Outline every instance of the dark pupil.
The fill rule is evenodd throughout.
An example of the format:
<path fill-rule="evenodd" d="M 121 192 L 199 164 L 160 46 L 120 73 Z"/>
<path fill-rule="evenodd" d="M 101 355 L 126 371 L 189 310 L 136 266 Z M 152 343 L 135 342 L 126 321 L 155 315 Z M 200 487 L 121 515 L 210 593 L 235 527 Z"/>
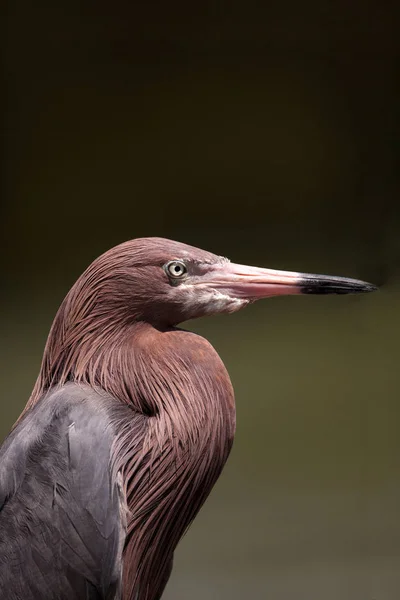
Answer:
<path fill-rule="evenodd" d="M 174 269 L 175 273 L 179 273 L 181 271 L 181 267 L 179 265 L 175 265 Z"/>

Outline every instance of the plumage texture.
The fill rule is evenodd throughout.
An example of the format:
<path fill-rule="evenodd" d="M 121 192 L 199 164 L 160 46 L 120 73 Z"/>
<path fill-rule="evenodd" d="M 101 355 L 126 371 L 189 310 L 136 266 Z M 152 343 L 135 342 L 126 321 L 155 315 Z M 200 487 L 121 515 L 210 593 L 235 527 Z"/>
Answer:
<path fill-rule="evenodd" d="M 93 553 L 94 561 L 83 575 L 86 585 L 97 586 L 95 591 L 82 588 L 64 599 L 119 597 L 110 582 L 108 592 L 104 583 L 93 584 L 93 571 L 100 577 L 106 555 L 117 562 L 117 578 L 122 579 L 122 600 L 159 600 L 169 576 L 175 547 L 207 497 L 228 458 L 234 436 L 235 414 L 233 391 L 226 369 L 212 346 L 200 336 L 174 327 L 181 320 L 206 313 L 207 309 L 191 298 L 186 304 L 173 286 L 164 285 L 165 274 L 160 267 L 169 259 L 182 258 L 191 262 L 195 274 L 225 260 L 212 254 L 174 242 L 152 238 L 125 243 L 111 250 L 94 262 L 77 281 L 60 307 L 49 335 L 39 376 L 26 410 L 6 443 L 6 452 L 12 455 L 14 446 L 18 455 L 11 467 L 1 458 L 0 482 L 11 480 L 10 468 L 19 474 L 21 494 L 14 491 L 13 504 L 6 503 L 0 515 L 6 510 L 31 514 L 43 524 L 51 508 L 25 508 L 43 490 L 71 487 L 71 464 L 67 461 L 65 439 L 74 429 L 70 429 L 76 407 L 72 398 L 71 381 L 92 390 L 101 405 L 106 396 L 117 409 L 92 431 L 93 403 L 81 398 L 79 419 L 86 423 L 92 436 L 85 447 L 90 459 L 81 451 L 76 452 L 85 466 L 80 476 L 83 483 L 87 471 L 101 472 L 115 499 L 119 476 L 122 483 L 123 496 L 118 506 L 111 504 L 104 525 L 118 524 L 119 530 L 126 517 L 126 532 L 121 562 L 115 543 L 104 551 L 89 531 L 83 552 Z M 81 518 L 76 531 L 71 531 L 60 522 L 47 546 L 58 543 L 60 535 L 67 537 L 65 543 L 74 547 L 76 535 L 90 527 L 91 514 Z M 39 420 L 40 438 L 49 442 L 39 449 L 23 444 L 26 429 L 35 418 Z M 67 406 L 64 420 L 46 421 L 48 398 L 54 396 L 61 406 Z M 67 577 L 64 567 L 47 554 L 40 568 L 51 576 Z M 20 529 L 14 519 L 15 532 L 21 549 L 23 537 L 29 544 L 34 535 L 34 528 Z M 36 487 L 28 492 L 25 487 L 39 474 Z M 77 511 L 86 509 L 85 498 L 79 496 Z M 97 483 L 88 476 L 88 490 Z M 3 486 L 3 493 L 9 496 L 10 484 Z M 54 598 L 37 594 L 32 592 L 31 598 Z M 50 453 L 47 462 L 42 460 L 42 451 Z M 26 560 L 26 556 L 16 551 L 17 560 Z M 16 593 L 15 599 L 29 598 Z"/>
<path fill-rule="evenodd" d="M 45 599 L 51 600 L 100 599 L 114 600 L 121 597 L 121 559 L 126 533 L 123 490 L 112 462 L 112 447 L 116 432 L 115 424 L 132 420 L 131 410 L 107 396 L 99 394 L 86 386 L 69 384 L 61 389 L 50 393 L 39 401 L 8 437 L 0 450 L 0 599 L 16 600 Z"/>

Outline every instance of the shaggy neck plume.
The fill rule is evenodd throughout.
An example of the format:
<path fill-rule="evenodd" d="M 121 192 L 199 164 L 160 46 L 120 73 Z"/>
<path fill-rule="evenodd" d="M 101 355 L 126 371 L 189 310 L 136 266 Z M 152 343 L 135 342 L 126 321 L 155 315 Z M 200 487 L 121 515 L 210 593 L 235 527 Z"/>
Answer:
<path fill-rule="evenodd" d="M 232 388 L 226 371 L 217 354 L 206 340 L 191 333 L 180 330 L 167 330 L 162 332 L 142 323 L 136 330 L 131 357 L 134 366 L 132 370 L 124 369 L 127 389 L 134 389 L 135 403 L 139 401 L 148 417 L 143 443 L 139 471 L 138 462 L 130 448 L 129 432 L 120 437 L 117 454 L 127 457 L 122 470 L 125 476 L 128 506 L 134 507 L 129 524 L 124 566 L 124 588 L 129 599 L 154 600 L 158 598 L 167 579 L 174 549 L 183 534 L 196 515 L 217 479 L 228 457 L 233 440 L 235 425 L 235 414 Z"/>
<path fill-rule="evenodd" d="M 123 600 L 158 600 L 168 578 L 176 545 L 204 502 L 226 462 L 234 438 L 235 416 L 233 392 L 229 377 L 219 356 L 206 340 L 192 333 L 172 328 L 158 329 L 145 322 L 134 322 L 117 303 L 112 313 L 96 302 L 93 294 L 82 294 L 85 290 L 79 279 L 62 304 L 53 323 L 46 346 L 40 374 L 27 407 L 32 406 L 50 387 L 63 385 L 68 381 L 84 382 L 109 394 L 132 407 L 132 420 L 116 423 L 115 466 L 123 475 L 128 511 L 123 574 Z"/>

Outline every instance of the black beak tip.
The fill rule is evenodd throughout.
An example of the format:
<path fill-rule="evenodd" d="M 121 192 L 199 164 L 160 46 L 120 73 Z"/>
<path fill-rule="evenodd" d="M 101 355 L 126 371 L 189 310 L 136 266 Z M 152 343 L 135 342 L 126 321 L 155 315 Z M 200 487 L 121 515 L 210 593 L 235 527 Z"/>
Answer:
<path fill-rule="evenodd" d="M 350 287 L 348 290 L 344 291 L 344 293 L 356 294 L 361 293 L 368 293 L 373 292 L 378 290 L 377 286 L 374 286 L 376 285 L 365 282 L 360 282 L 359 286 Z"/>
<path fill-rule="evenodd" d="M 378 286 L 375 285 L 370 283 L 366 283 L 364 284 L 364 288 L 362 291 L 367 293 L 369 292 L 373 292 L 378 290 L 379 289 Z"/>
<path fill-rule="evenodd" d="M 373 284 L 359 280 L 336 277 L 326 277 L 322 276 L 310 277 L 305 276 L 301 281 L 301 292 L 304 294 L 349 294 L 370 293 L 378 290 L 378 287 Z"/>

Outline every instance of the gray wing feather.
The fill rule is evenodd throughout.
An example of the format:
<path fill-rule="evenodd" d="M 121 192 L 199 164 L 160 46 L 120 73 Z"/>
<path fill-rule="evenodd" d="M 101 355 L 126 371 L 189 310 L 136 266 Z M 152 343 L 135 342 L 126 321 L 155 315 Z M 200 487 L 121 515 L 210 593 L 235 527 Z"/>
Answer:
<path fill-rule="evenodd" d="M 60 389 L 50 392 L 28 412 L 6 440 L 0 450 L 0 598 L 10 600 L 112 600 L 120 598 L 122 567 L 122 551 L 125 538 L 124 520 L 121 509 L 125 504 L 120 480 L 111 463 L 111 450 L 115 438 L 114 423 L 132 417 L 132 410 L 85 386 L 69 384 Z"/>

